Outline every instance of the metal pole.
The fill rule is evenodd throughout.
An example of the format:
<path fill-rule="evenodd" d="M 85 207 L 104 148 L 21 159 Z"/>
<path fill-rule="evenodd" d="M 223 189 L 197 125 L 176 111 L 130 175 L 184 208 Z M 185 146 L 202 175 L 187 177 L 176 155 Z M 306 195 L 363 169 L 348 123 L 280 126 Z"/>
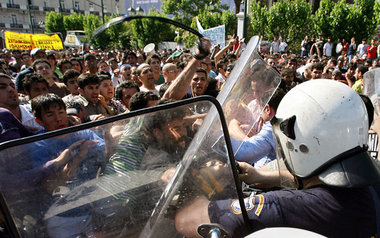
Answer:
<path fill-rule="evenodd" d="M 102 17 L 103 25 L 105 23 L 104 14 L 104 7 L 103 0 L 101 0 L 101 7 L 102 13 Z"/>
<path fill-rule="evenodd" d="M 248 4 L 248 0 L 244 0 L 244 10 L 243 25 L 243 38 L 246 38 L 247 24 L 247 12 Z"/>
<path fill-rule="evenodd" d="M 34 33 L 34 28 L 32 20 L 30 8 L 30 4 L 29 0 L 26 0 L 27 7 L 29 18 L 31 29 L 33 35 Z"/>

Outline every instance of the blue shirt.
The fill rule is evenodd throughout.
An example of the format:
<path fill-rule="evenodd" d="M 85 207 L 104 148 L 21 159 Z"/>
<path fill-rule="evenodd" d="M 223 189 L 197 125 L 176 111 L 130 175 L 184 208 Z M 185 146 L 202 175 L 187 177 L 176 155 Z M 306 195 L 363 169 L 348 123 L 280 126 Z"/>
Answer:
<path fill-rule="evenodd" d="M 76 142 L 83 139 L 86 140 L 95 140 L 99 141 L 95 146 L 89 149 L 87 157 L 81 164 L 73 178 L 73 182 L 75 181 L 82 182 L 95 178 L 99 167 L 105 163 L 104 148 L 104 140 L 97 136 L 93 131 L 89 130 L 84 130 L 66 135 L 60 136 L 39 141 L 29 144 L 29 148 L 30 158 L 31 159 L 33 168 L 38 168 L 45 164 L 45 163 L 58 157 L 62 152 L 64 150 Z M 75 160 L 75 157 L 71 158 Z M 75 183 L 71 183 L 74 185 L 75 187 Z"/>
<path fill-rule="evenodd" d="M 259 168 L 276 158 L 275 143 L 272 131 L 272 126 L 270 122 L 266 122 L 259 133 L 246 140 L 242 141 L 231 138 L 231 141 L 236 160 L 253 164 L 255 168 Z"/>
<path fill-rule="evenodd" d="M 244 200 L 251 228 L 255 231 L 265 228 L 272 227 L 291 227 L 309 230 L 328 237 L 372 237 L 376 232 L 376 217 L 374 204 L 370 195 L 368 188 L 337 188 L 325 186 L 318 186 L 316 187 L 303 190 L 281 190 L 264 193 L 246 198 Z M 217 223 L 231 233 L 233 237 L 241 237 L 247 234 L 246 229 L 238 200 L 226 200 L 212 201 L 208 208 L 211 223 Z"/>

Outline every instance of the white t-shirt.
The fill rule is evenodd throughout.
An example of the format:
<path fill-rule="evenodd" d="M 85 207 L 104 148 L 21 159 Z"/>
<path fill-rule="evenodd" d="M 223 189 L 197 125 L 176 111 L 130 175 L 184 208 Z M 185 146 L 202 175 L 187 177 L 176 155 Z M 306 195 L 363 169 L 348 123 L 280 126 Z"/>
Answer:
<path fill-rule="evenodd" d="M 324 45 L 323 49 L 325 50 L 325 55 L 329 57 L 330 57 L 332 56 L 333 44 L 328 42 L 327 41 Z"/>

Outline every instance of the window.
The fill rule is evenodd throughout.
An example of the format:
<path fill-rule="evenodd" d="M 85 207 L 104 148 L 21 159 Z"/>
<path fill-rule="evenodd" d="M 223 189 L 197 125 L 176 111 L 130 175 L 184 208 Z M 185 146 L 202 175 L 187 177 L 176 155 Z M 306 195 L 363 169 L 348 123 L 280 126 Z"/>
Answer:
<path fill-rule="evenodd" d="M 89 3 L 89 11 L 92 12 L 94 11 L 94 5 L 91 3 Z"/>
<path fill-rule="evenodd" d="M 15 15 L 11 15 L 11 24 L 17 24 L 17 16 Z"/>
<path fill-rule="evenodd" d="M 14 4 L 14 0 L 9 0 L 9 4 Z"/>
<path fill-rule="evenodd" d="M 65 9 L 65 4 L 64 0 L 60 0 L 60 5 L 61 9 Z"/>
<path fill-rule="evenodd" d="M 74 8 L 76 10 L 80 10 L 80 6 L 78 1 L 75 1 Z"/>
<path fill-rule="evenodd" d="M 36 25 L 36 20 L 34 16 L 31 16 L 31 23 L 32 25 Z"/>

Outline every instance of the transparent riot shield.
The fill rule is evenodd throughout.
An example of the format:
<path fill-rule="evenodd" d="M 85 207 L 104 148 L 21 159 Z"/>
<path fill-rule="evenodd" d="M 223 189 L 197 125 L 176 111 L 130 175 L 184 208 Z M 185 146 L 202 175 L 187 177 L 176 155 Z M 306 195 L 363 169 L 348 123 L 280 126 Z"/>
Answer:
<path fill-rule="evenodd" d="M 367 72 L 363 75 L 363 94 L 369 97 L 375 109 L 375 111 L 378 115 L 380 112 L 379 113 L 380 101 L 380 68 L 376 68 L 378 69 L 371 70 Z"/>
<path fill-rule="evenodd" d="M 4 143 L 0 145 L 1 173 L 0 186 L 3 197 L 3 211 L 7 216 L 15 236 L 28 237 L 179 237 L 174 225 L 176 212 L 185 204 L 195 198 L 201 196 L 210 200 L 221 199 L 238 199 L 237 179 L 231 146 L 223 139 L 216 138 L 228 138 L 226 127 L 220 106 L 214 98 L 198 98 L 148 109 L 58 131 L 28 138 Z M 196 114 L 195 109 L 203 107 L 203 114 Z"/>
<path fill-rule="evenodd" d="M 223 111 L 228 125 L 234 152 L 237 160 L 251 163 L 255 163 L 260 159 L 262 155 L 257 155 L 253 153 L 248 160 L 241 155 L 241 147 L 244 140 L 248 140 L 260 132 L 260 129 L 266 124 L 262 120 L 261 114 L 265 106 L 277 88 L 281 81 L 280 74 L 270 66 L 258 55 L 257 50 L 259 42 L 259 36 L 254 36 L 249 42 L 245 50 L 237 62 L 230 76 L 224 86 L 217 99 L 223 107 Z"/>

